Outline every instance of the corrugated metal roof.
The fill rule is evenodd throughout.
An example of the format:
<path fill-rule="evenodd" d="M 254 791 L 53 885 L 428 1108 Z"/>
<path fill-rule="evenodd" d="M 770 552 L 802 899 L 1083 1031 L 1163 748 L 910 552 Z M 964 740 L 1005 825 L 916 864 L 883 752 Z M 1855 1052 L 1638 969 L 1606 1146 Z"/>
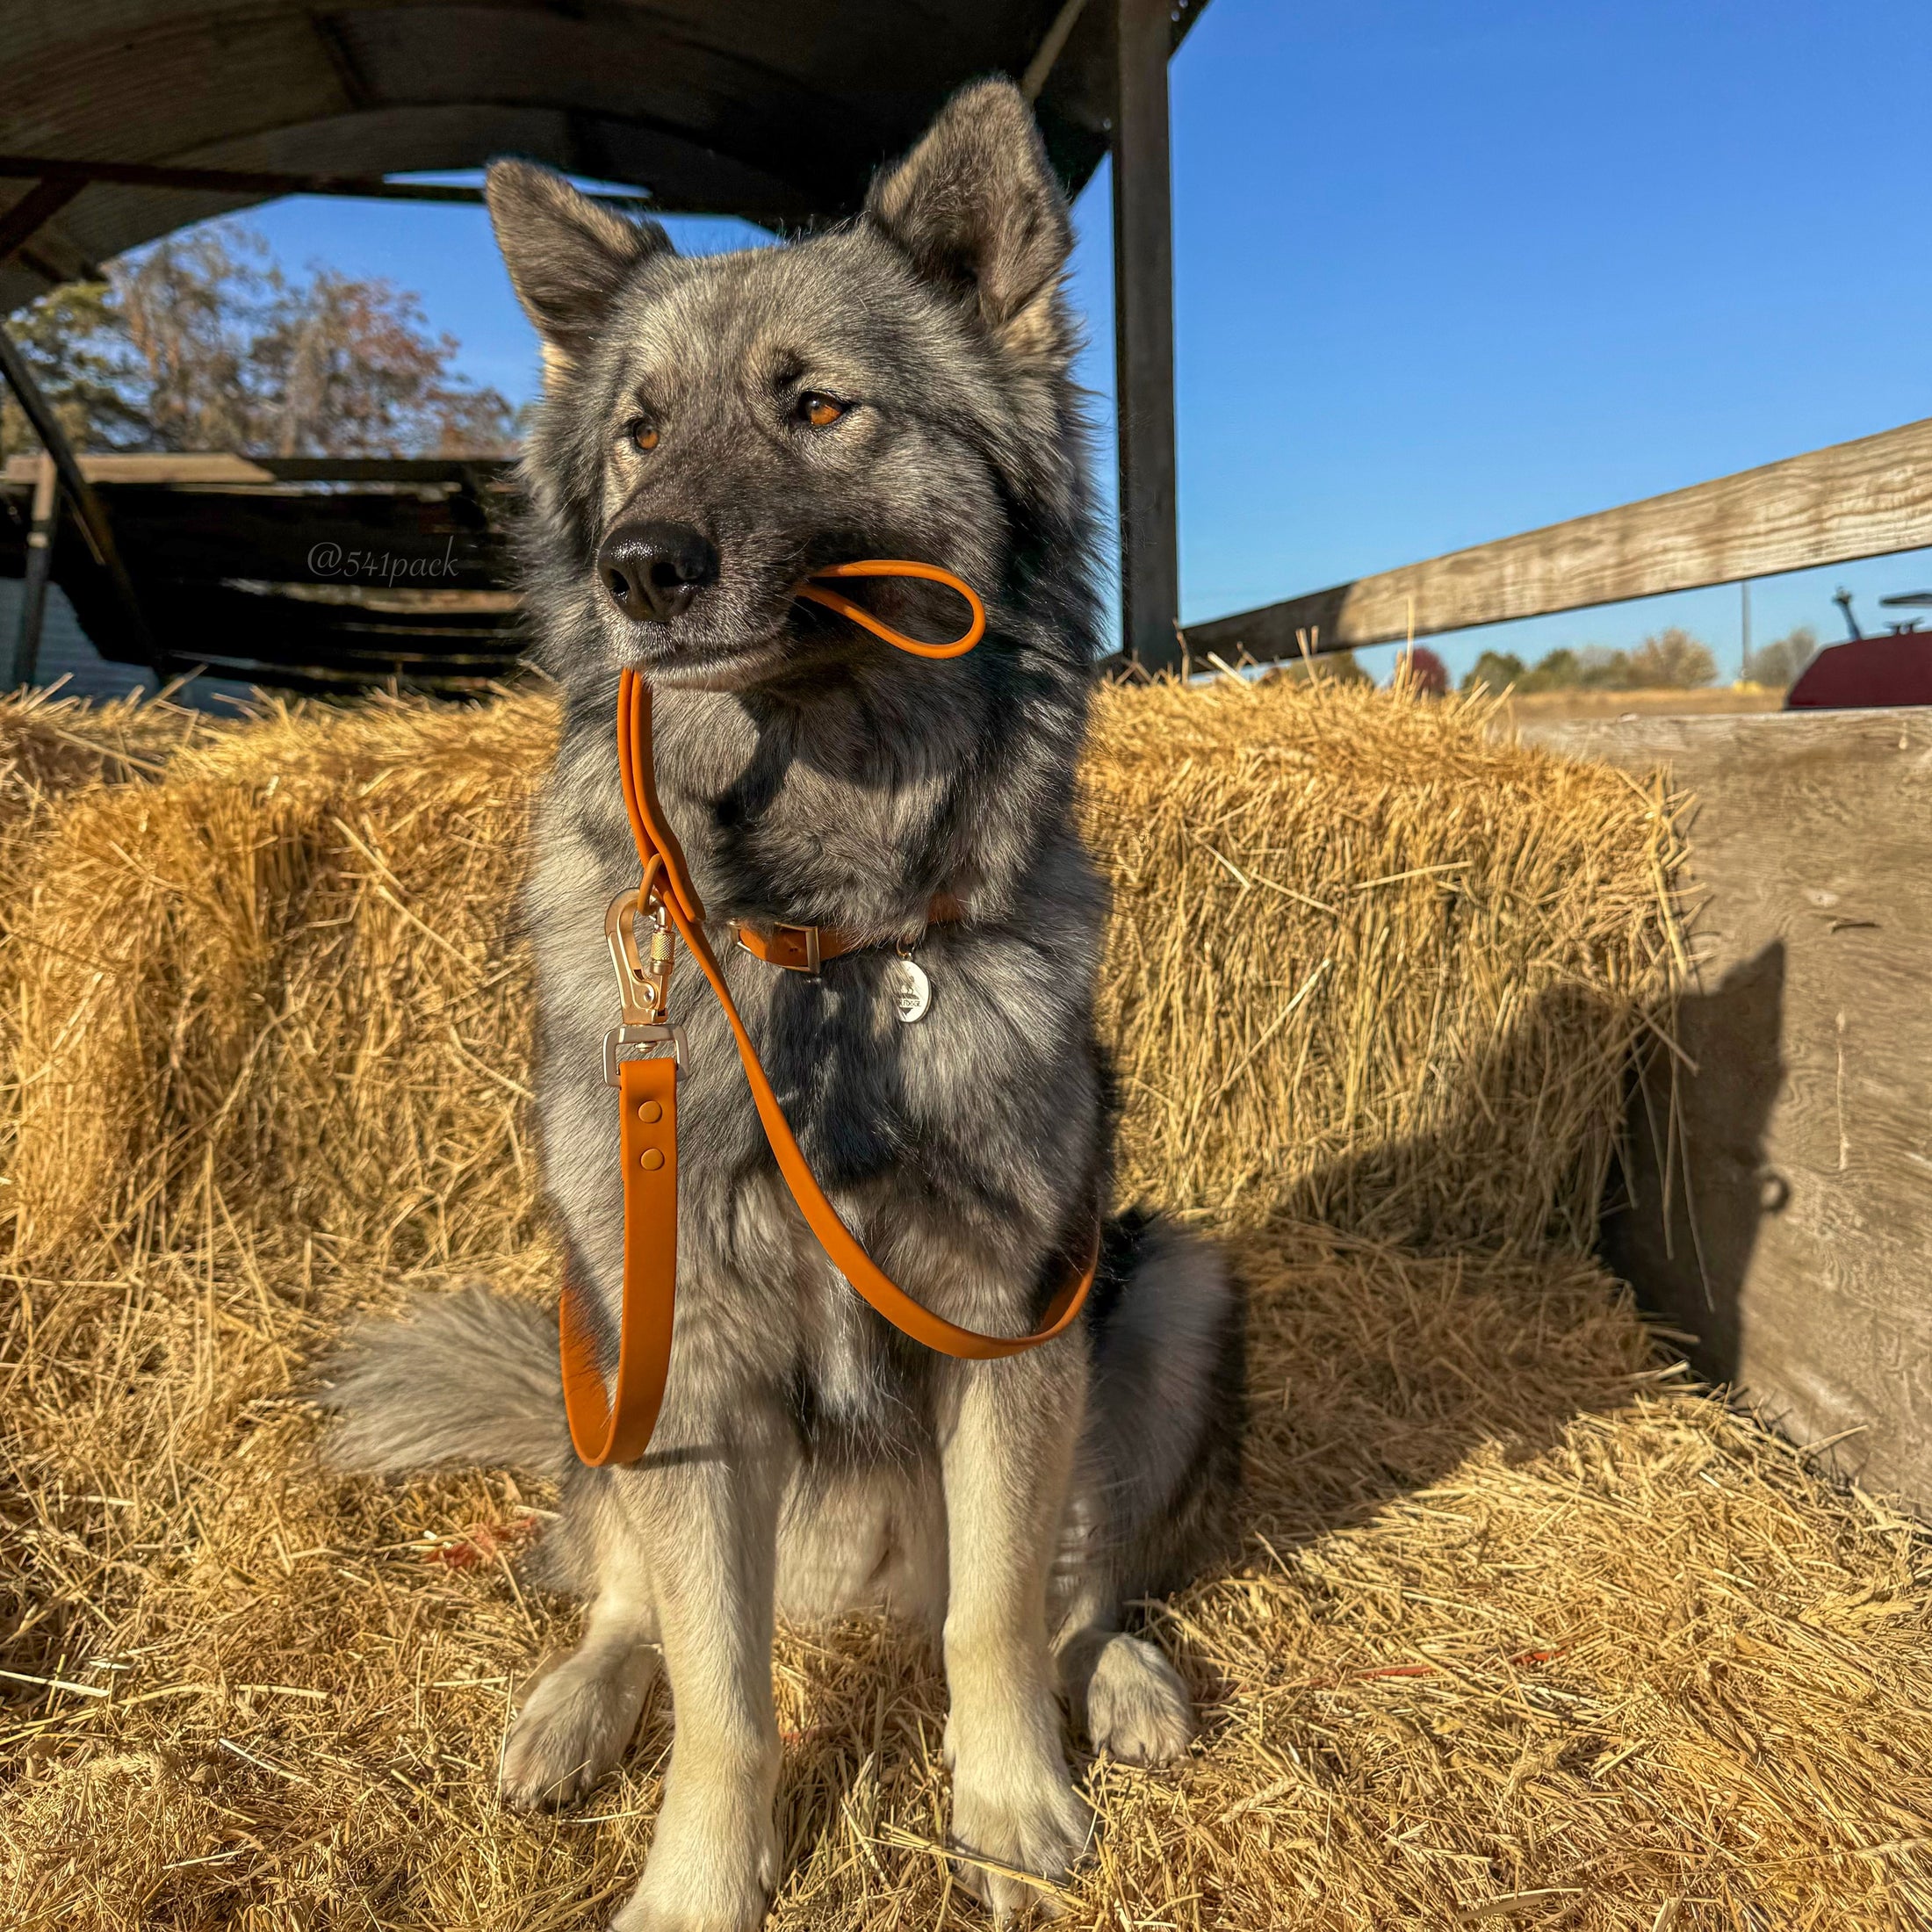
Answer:
<path fill-rule="evenodd" d="M 496 154 L 521 154 L 580 174 L 648 189 L 667 210 L 729 211 L 768 222 L 801 223 L 851 213 L 877 163 L 909 145 L 954 88 L 985 72 L 1023 73 L 1063 15 L 1063 0 L 350 0 L 318 6 L 285 0 L 11 0 L 0 31 L 0 151 L 62 158 L 369 175 L 475 167 Z M 248 205 L 249 198 L 102 184 L 87 188 L 0 271 L 0 308 L 12 308 L 61 277 L 193 220 Z M 1107 148 L 1114 0 L 1082 6 L 1037 104 L 1050 151 L 1071 186 L 1084 181 Z M 1206 0 L 1186 0 L 1174 10 L 1177 42 Z M 32 184 L 0 180 L 0 211 Z"/>

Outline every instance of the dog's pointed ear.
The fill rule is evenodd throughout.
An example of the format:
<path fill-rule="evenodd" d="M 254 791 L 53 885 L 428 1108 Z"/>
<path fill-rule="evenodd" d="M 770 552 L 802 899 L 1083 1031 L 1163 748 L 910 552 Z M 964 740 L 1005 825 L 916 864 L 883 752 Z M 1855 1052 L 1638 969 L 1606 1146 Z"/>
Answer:
<path fill-rule="evenodd" d="M 637 263 L 653 254 L 672 252 L 670 241 L 658 223 L 627 220 L 582 193 L 553 170 L 525 162 L 503 159 L 487 170 L 486 193 L 494 233 L 520 303 L 544 340 L 546 364 L 574 363 L 595 337 L 624 277 Z"/>
<path fill-rule="evenodd" d="M 954 97 L 910 155 L 876 177 L 867 198 L 866 217 L 905 251 L 920 275 L 976 303 L 979 317 L 998 347 L 1017 359 L 1063 366 L 1071 356 L 1072 333 L 1058 290 L 1073 239 L 1066 203 L 1023 95 L 1009 80 L 991 80 L 972 85 Z"/>

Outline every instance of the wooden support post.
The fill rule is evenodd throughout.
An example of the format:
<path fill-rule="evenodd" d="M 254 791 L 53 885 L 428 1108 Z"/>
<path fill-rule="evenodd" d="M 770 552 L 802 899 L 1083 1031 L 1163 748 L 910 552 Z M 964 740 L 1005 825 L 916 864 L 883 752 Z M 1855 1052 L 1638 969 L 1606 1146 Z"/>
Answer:
<path fill-rule="evenodd" d="M 1143 669 L 1150 673 L 1179 665 L 1183 652 L 1176 627 L 1179 608 L 1168 64 L 1171 45 L 1170 0 L 1115 0 L 1116 80 L 1112 155 L 1123 650 Z"/>
<path fill-rule="evenodd" d="M 5 327 L 0 325 L 0 377 L 11 386 L 58 474 L 60 483 L 93 553 L 107 574 L 122 607 L 130 638 L 148 664 L 159 673 L 161 667 L 154 638 L 114 539 L 112 524 L 95 491 L 86 478 L 65 432 Z"/>
<path fill-rule="evenodd" d="M 35 482 L 23 582 L 23 595 L 11 665 L 0 683 L 0 689 L 11 690 L 32 685 L 35 681 L 46 601 L 51 575 L 53 545 L 59 515 L 60 495 L 58 473 L 53 457 L 43 453 Z"/>

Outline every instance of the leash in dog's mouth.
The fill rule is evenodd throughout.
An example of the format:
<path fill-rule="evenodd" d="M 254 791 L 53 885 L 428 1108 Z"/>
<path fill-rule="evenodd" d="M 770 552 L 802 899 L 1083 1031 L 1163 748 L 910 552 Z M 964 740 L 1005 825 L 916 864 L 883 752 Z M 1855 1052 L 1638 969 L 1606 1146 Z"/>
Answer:
<path fill-rule="evenodd" d="M 844 616 L 901 651 L 926 660 L 947 660 L 970 652 L 984 637 L 987 619 L 982 601 L 964 580 L 941 566 L 909 560 L 863 559 L 826 566 L 802 580 L 792 594 Z M 942 584 L 965 601 L 970 616 L 968 629 L 954 640 L 930 644 L 892 629 L 860 603 L 824 585 L 821 579 L 908 578 Z M 730 926 L 734 942 L 765 963 L 815 977 L 829 960 L 878 943 L 866 935 L 835 927 L 775 922 L 761 928 L 736 919 Z M 921 1020 L 931 1006 L 931 981 L 905 941 L 899 942 L 895 1011 L 903 1023 Z M 939 893 L 927 904 L 925 926 L 951 923 L 965 917 L 962 905 L 951 893 Z"/>
<path fill-rule="evenodd" d="M 605 928 L 620 989 L 621 1022 L 604 1037 L 603 1079 L 618 1091 L 624 1228 L 617 1359 L 614 1386 L 607 1389 L 594 1327 L 566 1272 L 560 1305 L 564 1395 L 573 1443 L 580 1460 L 593 1467 L 637 1460 L 652 1436 L 667 1379 L 675 1294 L 677 1202 L 677 1085 L 686 1049 L 684 1029 L 668 1016 L 676 941 L 681 936 L 723 1009 L 775 1160 L 803 1216 L 834 1266 L 869 1304 L 915 1341 L 959 1359 L 992 1359 L 1027 1351 L 1063 1333 L 1078 1316 L 1099 1266 L 1100 1225 L 1096 1209 L 1091 1239 L 1070 1255 L 1039 1328 L 1019 1337 L 991 1336 L 955 1324 L 915 1301 L 872 1261 L 817 1182 L 791 1131 L 703 930 L 704 911 L 655 789 L 649 685 L 628 667 L 620 675 L 616 732 L 624 798 L 644 875 L 639 887 L 619 895 L 606 911 Z M 815 571 L 794 593 L 847 617 L 894 647 L 928 659 L 952 659 L 970 651 L 985 634 L 985 608 L 970 585 L 937 565 L 866 559 Z M 943 584 L 966 599 L 972 622 L 958 639 L 934 645 L 902 635 L 821 580 L 858 577 L 915 578 Z M 770 939 L 733 926 L 737 942 L 769 963 L 816 973 L 825 960 L 861 946 L 828 928 L 778 926 Z M 898 996 L 902 1019 L 919 1019 L 930 994 L 917 967 Z M 929 924 L 962 916 L 957 902 L 942 894 L 927 911 Z M 640 917 L 650 923 L 648 947 L 640 954 L 635 926 Z"/>
<path fill-rule="evenodd" d="M 828 566 L 808 574 L 794 589 L 793 596 L 819 604 L 858 624 L 899 650 L 929 660 L 947 660 L 965 654 L 983 639 L 987 621 L 982 600 L 961 577 L 939 566 L 909 560 L 862 559 Z M 942 584 L 964 599 L 971 614 L 969 627 L 959 638 L 946 643 L 932 644 L 915 639 L 889 627 L 857 602 L 824 586 L 823 579 L 884 578 L 920 580 Z"/>

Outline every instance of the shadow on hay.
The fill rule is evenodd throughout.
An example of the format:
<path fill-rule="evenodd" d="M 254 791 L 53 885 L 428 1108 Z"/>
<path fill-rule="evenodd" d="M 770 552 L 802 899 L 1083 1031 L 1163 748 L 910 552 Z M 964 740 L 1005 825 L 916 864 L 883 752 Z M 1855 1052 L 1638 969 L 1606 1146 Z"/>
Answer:
<path fill-rule="evenodd" d="M 1239 1528 L 1244 1561 L 1362 1525 L 1392 1503 L 1445 1481 L 1470 1456 L 1493 1447 L 1515 1461 L 1555 1447 L 1577 1417 L 1622 1406 L 1661 1351 L 1638 1311 L 1665 1313 L 1698 1334 L 1697 1366 L 1718 1378 L 1736 1358 L 1737 1298 L 1763 1215 L 1777 1206 L 1763 1182 L 1763 1135 L 1777 1089 L 1784 956 L 1774 946 L 1708 992 L 1679 1000 L 1675 1022 L 1719 1104 L 1705 1109 L 1727 1124 L 1721 1146 L 1693 1150 L 1694 1207 L 1661 1186 L 1663 1163 L 1682 1156 L 1651 1129 L 1669 1121 L 1670 1056 L 1648 1056 L 1648 1079 L 1629 1077 L 1625 1135 L 1580 1136 L 1568 1181 L 1544 1206 L 1545 1239 L 1528 1246 L 1503 1238 L 1504 1222 L 1523 1222 L 1506 1177 L 1487 1171 L 1499 1142 L 1498 1098 L 1534 1096 L 1543 1065 L 1566 1038 L 1601 1038 L 1608 1007 L 1590 991 L 1560 987 L 1539 997 L 1497 1050 L 1471 1070 L 1443 1117 L 1427 1133 L 1370 1149 L 1292 1181 L 1264 1229 L 1233 1242 L 1251 1297 L 1250 1451 Z M 1686 1253 L 1694 1211 L 1706 1284 L 1700 1323 L 1640 1290 L 1657 1280 L 1661 1252 Z M 1403 1194 L 1407 1219 L 1393 1229 L 1376 1210 L 1380 1188 Z M 1431 1190 L 1412 1186 L 1422 1170 L 1436 1177 Z"/>

